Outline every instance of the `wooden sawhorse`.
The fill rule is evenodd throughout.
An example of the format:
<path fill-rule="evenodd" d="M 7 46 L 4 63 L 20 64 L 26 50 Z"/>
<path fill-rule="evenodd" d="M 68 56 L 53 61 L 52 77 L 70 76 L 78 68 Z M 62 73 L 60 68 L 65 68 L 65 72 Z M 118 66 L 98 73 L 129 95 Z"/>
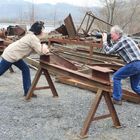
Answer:
<path fill-rule="evenodd" d="M 96 94 L 96 96 L 92 103 L 91 108 L 89 111 L 89 112 L 85 120 L 79 136 L 79 137 L 83 139 L 83 138 L 87 138 L 88 136 L 87 134 L 90 126 L 92 122 L 93 121 L 94 121 L 107 118 L 110 117 L 111 117 L 115 127 L 118 128 L 122 127 L 121 126 L 120 122 L 115 109 L 113 104 L 111 100 L 110 94 L 109 93 L 104 91 L 100 89 L 99 88 Z M 96 111 L 99 105 L 102 98 L 103 96 L 105 99 L 105 101 L 109 110 L 109 114 L 107 114 L 95 117 Z"/>
<path fill-rule="evenodd" d="M 88 137 L 87 133 L 89 129 L 90 125 L 92 122 L 93 121 L 94 121 L 107 118 L 110 117 L 112 118 L 114 125 L 116 128 L 120 128 L 121 126 L 120 122 L 113 104 L 111 98 L 110 93 L 101 88 L 98 88 L 95 99 L 94 100 L 91 106 L 91 109 L 90 109 L 88 114 L 85 120 L 79 136 L 80 138 L 84 138 Z M 108 68 L 106 68 L 98 66 L 90 66 L 88 67 L 92 69 L 92 75 L 97 81 L 104 82 L 109 86 L 111 87 L 110 77 L 110 73 L 113 72 L 113 71 Z M 95 117 L 96 111 L 99 105 L 102 98 L 103 96 L 104 98 L 106 103 L 109 111 L 109 114 L 107 114 Z"/>
<path fill-rule="evenodd" d="M 53 96 L 54 97 L 58 97 L 58 95 L 54 85 L 50 76 L 48 70 L 44 69 L 40 67 L 39 67 L 34 79 L 30 88 L 27 94 L 26 99 L 27 100 L 31 98 L 34 91 L 35 90 L 47 89 L 50 88 L 52 92 Z M 40 87 L 36 87 L 37 84 L 39 80 L 42 73 L 44 73 L 44 75 L 49 85 L 49 86 Z"/>

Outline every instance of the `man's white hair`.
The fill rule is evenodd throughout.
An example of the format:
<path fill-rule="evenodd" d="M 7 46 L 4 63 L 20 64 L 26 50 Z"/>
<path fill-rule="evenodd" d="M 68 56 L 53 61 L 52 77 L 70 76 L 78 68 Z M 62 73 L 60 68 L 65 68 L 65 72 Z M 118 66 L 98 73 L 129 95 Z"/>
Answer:
<path fill-rule="evenodd" d="M 118 33 L 116 34 L 122 35 L 123 34 L 123 30 L 117 25 L 114 25 L 111 29 L 111 34 L 113 32 L 114 33 Z"/>

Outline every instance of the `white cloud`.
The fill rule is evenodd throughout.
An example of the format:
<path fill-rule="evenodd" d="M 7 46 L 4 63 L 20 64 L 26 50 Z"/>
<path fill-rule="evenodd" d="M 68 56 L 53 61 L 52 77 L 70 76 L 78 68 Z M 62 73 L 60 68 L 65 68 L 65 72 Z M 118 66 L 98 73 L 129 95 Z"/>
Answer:
<path fill-rule="evenodd" d="M 99 0 L 26 0 L 24 1 L 28 1 L 36 3 L 48 3 L 52 4 L 61 3 L 66 3 L 78 6 L 88 7 L 95 6 L 100 6 L 100 4 Z"/>

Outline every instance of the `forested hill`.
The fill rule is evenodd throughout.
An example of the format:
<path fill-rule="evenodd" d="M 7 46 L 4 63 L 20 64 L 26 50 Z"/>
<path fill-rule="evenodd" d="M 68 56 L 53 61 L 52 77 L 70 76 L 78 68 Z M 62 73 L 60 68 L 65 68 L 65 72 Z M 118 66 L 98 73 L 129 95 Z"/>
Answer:
<path fill-rule="evenodd" d="M 53 20 L 59 21 L 63 20 L 70 12 L 72 16 L 72 17 L 76 19 L 82 18 L 86 10 L 91 10 L 97 11 L 95 10 L 99 8 L 97 7 L 92 7 L 89 9 L 81 7 L 79 7 L 63 3 L 59 3 L 55 5 L 47 4 L 48 3 L 42 4 L 35 4 L 33 5 L 32 3 L 22 0 L 3 0 L 5 1 L 1 1 L 0 8 L 1 9 L 0 16 L 0 20 L 1 22 L 8 21 L 26 21 L 24 20 L 28 21 L 31 20 L 32 15 L 34 10 L 34 16 L 36 20 L 40 20 L 55 21 Z"/>

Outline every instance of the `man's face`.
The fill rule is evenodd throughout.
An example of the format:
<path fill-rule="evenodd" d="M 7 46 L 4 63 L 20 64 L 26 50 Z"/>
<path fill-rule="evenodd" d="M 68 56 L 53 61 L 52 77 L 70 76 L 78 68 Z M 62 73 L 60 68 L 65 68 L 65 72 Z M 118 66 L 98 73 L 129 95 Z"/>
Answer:
<path fill-rule="evenodd" d="M 119 38 L 120 37 L 118 33 L 112 32 L 111 33 L 111 38 L 113 41 L 117 41 Z"/>

